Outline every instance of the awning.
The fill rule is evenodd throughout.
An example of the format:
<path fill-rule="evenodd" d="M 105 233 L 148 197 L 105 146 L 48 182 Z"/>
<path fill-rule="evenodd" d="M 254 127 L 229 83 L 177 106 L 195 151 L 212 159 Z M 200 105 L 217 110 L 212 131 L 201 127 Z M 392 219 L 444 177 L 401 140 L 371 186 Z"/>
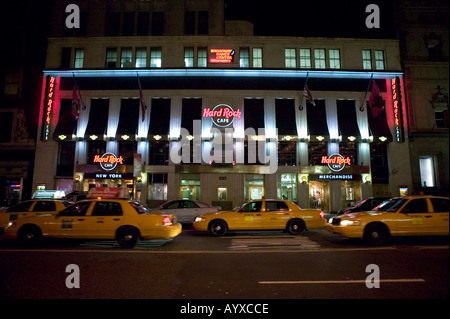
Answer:
<path fill-rule="evenodd" d="M 105 135 L 108 120 L 109 106 L 109 99 L 91 99 L 91 105 L 90 109 L 89 120 L 86 131 L 85 136 L 87 139 L 94 135 L 98 137 L 95 139 L 103 139 L 104 133 Z"/>
<path fill-rule="evenodd" d="M 276 126 L 278 130 L 278 135 L 292 135 L 297 136 L 296 118 L 295 109 L 295 99 L 275 99 L 276 119 Z"/>
<path fill-rule="evenodd" d="M 245 98 L 244 101 L 244 129 L 250 128 L 254 129 L 256 134 L 258 134 L 258 128 L 265 128 L 264 115 L 264 99 L 252 98 Z"/>
<path fill-rule="evenodd" d="M 53 134 L 53 138 L 56 140 L 71 140 L 76 128 L 77 121 L 72 114 L 72 99 L 61 99 L 60 109 L 58 121 L 57 125 Z"/>
<path fill-rule="evenodd" d="M 190 135 L 194 135 L 193 126 L 193 120 L 201 120 L 202 114 L 202 98 L 182 98 L 182 118 L 181 127 L 187 129 Z"/>
<path fill-rule="evenodd" d="M 373 142 L 392 142 L 393 139 L 387 122 L 386 116 L 386 112 L 384 109 L 375 118 L 369 106 L 367 106 L 367 111 L 368 117 L 369 127 L 373 136 Z"/>
<path fill-rule="evenodd" d="M 170 121 L 171 99 L 167 98 L 152 98 L 151 104 L 150 121 L 149 131 L 148 134 L 153 136 L 157 135 L 161 136 L 169 134 Z"/>
<path fill-rule="evenodd" d="M 122 136 L 129 136 L 127 137 L 133 139 L 137 131 L 138 121 L 140 121 L 139 115 L 140 99 L 122 99 L 121 102 L 120 115 L 117 132 L 116 134 L 117 138 L 122 138 Z"/>
<path fill-rule="evenodd" d="M 357 121 L 355 105 L 355 100 L 337 100 L 337 107 L 338 123 L 340 132 L 342 136 L 342 141 L 348 141 L 348 138 L 354 136 L 352 137 L 358 138 L 360 137 L 360 133 Z"/>
<path fill-rule="evenodd" d="M 313 137 L 322 136 L 325 138 L 329 138 L 329 133 L 327 123 L 326 113 L 325 100 L 315 100 L 315 107 L 308 101 L 306 101 L 307 105 L 307 118 L 308 132 L 311 137 L 311 140 L 313 140 Z"/>

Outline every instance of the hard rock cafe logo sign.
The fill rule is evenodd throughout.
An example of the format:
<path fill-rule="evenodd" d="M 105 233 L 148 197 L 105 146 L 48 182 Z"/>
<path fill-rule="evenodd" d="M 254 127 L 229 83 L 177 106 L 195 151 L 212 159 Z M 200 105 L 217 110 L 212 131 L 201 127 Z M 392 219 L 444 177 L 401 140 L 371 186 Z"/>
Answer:
<path fill-rule="evenodd" d="M 328 157 L 324 156 L 322 156 L 321 164 L 327 164 L 330 170 L 337 172 L 343 170 L 346 165 L 350 166 L 351 164 L 351 160 L 349 157 L 345 158 L 342 155 L 338 154 L 333 154 Z"/>
<path fill-rule="evenodd" d="M 203 118 L 211 118 L 214 124 L 219 127 L 226 127 L 230 126 L 233 122 L 235 118 L 241 119 L 242 114 L 240 108 L 235 111 L 228 105 L 224 104 L 219 104 L 212 109 L 208 108 L 203 108 Z"/>
<path fill-rule="evenodd" d="M 122 156 L 118 157 L 114 154 L 112 153 L 106 153 L 102 155 L 95 155 L 93 162 L 96 163 L 100 163 L 100 165 L 103 170 L 110 171 L 116 168 L 118 164 L 123 164 L 123 158 Z"/>

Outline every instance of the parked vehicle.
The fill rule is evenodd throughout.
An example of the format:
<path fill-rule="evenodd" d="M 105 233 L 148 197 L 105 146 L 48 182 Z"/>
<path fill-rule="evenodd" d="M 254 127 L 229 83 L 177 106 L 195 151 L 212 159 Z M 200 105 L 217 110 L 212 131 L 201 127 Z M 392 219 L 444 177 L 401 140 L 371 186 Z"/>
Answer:
<path fill-rule="evenodd" d="M 386 200 L 387 200 L 391 197 L 369 197 L 357 202 L 357 203 L 352 206 L 344 208 L 338 211 L 337 215 L 339 216 L 340 215 L 353 212 L 369 211 L 371 210 Z"/>
<path fill-rule="evenodd" d="M 216 213 L 221 211 L 221 207 L 217 206 L 211 206 L 207 204 L 197 200 L 186 200 L 173 200 L 166 203 L 160 206 L 158 210 L 167 213 L 171 213 L 176 214 L 177 218 L 180 223 L 185 223 L 192 224 L 197 216 L 209 213 Z"/>

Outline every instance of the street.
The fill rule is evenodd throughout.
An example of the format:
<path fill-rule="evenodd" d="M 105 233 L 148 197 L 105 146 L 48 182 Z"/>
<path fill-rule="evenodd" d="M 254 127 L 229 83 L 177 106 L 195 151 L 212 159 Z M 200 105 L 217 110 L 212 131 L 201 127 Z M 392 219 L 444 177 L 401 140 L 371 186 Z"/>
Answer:
<path fill-rule="evenodd" d="M 63 298 L 178 299 L 351 299 L 432 299 L 449 298 L 449 252 L 448 237 L 398 238 L 381 247 L 368 247 L 362 241 L 344 239 L 329 233 L 324 229 L 307 231 L 298 237 L 275 231 L 253 232 L 236 232 L 224 237 L 212 237 L 185 227 L 183 233 L 173 240 L 141 241 L 135 249 L 123 250 L 113 241 L 86 241 L 48 240 L 36 247 L 23 247 L 12 241 L 0 239 L 0 298 Z M 72 282 L 76 275 L 80 287 L 68 288 L 67 282 Z M 78 271 L 67 271 L 67 265 L 77 265 Z M 371 289 L 367 283 L 371 278 L 378 281 Z"/>

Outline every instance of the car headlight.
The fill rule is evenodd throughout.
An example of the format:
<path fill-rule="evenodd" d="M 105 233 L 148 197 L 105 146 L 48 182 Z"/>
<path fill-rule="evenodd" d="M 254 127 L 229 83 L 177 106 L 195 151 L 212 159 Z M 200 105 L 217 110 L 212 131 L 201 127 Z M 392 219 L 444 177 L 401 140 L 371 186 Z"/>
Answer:
<path fill-rule="evenodd" d="M 341 226 L 357 226 L 361 224 L 360 221 L 356 220 L 342 220 L 340 223 Z"/>
<path fill-rule="evenodd" d="M 15 227 L 17 225 L 15 221 L 9 221 L 6 227 L 9 228 Z"/>
<path fill-rule="evenodd" d="M 194 221 L 195 222 L 202 222 L 206 221 L 206 218 L 202 217 L 196 217 Z"/>

